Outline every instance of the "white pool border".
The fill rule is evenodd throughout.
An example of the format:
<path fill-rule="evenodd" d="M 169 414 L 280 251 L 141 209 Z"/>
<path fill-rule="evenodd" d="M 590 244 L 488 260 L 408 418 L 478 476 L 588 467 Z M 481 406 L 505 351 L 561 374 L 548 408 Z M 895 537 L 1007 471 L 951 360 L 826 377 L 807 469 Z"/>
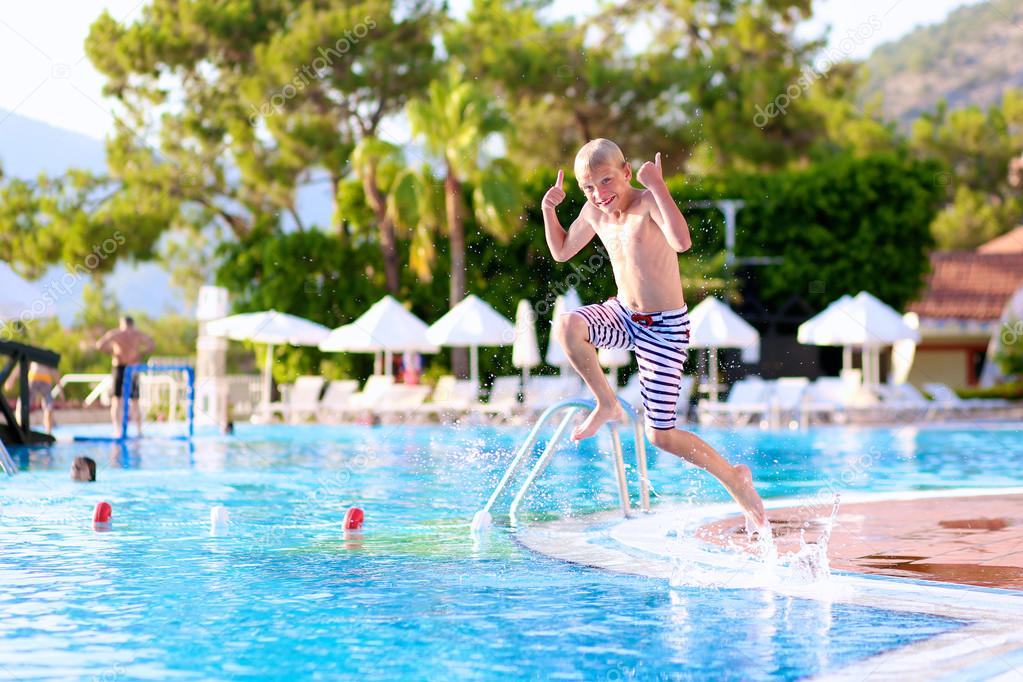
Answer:
<path fill-rule="evenodd" d="M 813 678 L 817 680 L 975 680 L 1023 680 L 1023 592 L 835 571 L 828 586 L 832 594 L 822 597 L 812 584 L 798 587 L 774 586 L 766 589 L 790 596 L 953 618 L 970 622 L 965 627 L 909 645 L 896 648 Z M 658 506 L 649 514 L 637 514 L 626 520 L 616 511 L 531 524 L 516 531 L 515 539 L 533 551 L 560 560 L 619 573 L 631 574 L 668 581 L 672 573 L 671 535 L 679 527 L 682 514 L 689 529 L 740 513 L 736 504 L 690 505 L 668 503 Z M 967 489 L 851 494 L 843 496 L 843 503 L 890 501 L 933 498 L 1023 494 L 1023 487 L 988 489 Z M 806 506 L 820 508 L 820 497 L 773 499 L 765 505 L 770 509 Z M 708 544 L 708 559 L 721 552 Z"/>

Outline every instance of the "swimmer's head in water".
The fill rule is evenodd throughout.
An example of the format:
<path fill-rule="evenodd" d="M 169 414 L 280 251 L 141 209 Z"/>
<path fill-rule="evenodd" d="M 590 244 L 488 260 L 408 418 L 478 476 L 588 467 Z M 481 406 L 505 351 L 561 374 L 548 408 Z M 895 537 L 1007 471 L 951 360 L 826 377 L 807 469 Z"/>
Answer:
<path fill-rule="evenodd" d="M 93 482 L 96 480 L 96 463 L 92 458 L 86 457 L 76 457 L 73 461 L 71 467 L 71 478 L 76 481 Z"/>
<path fill-rule="evenodd" d="M 574 171 L 579 185 L 589 202 L 604 212 L 612 212 L 620 205 L 623 197 L 628 195 L 632 189 L 631 182 L 632 172 L 620 148 L 612 141 L 602 138 L 598 138 L 589 142 L 581 148 L 577 154 L 574 165 Z"/>

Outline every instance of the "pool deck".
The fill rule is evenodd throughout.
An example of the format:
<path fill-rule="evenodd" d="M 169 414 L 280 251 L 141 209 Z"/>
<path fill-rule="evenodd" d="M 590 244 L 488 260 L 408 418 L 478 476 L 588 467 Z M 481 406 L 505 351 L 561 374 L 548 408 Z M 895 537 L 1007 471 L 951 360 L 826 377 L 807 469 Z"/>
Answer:
<path fill-rule="evenodd" d="M 832 576 L 825 581 L 793 580 L 785 567 L 764 583 L 735 504 L 703 505 L 661 504 L 650 513 L 623 519 L 618 511 L 526 525 L 515 537 L 532 550 L 564 561 L 678 583 L 706 568 L 715 581 L 707 587 L 767 589 L 795 597 L 936 615 L 965 621 L 964 627 L 875 656 L 814 678 L 825 680 L 939 680 L 1023 680 L 1023 488 L 1005 489 L 878 493 L 845 496 L 835 519 L 828 548 Z M 768 510 L 779 555 L 791 554 L 800 547 L 800 529 L 806 542 L 814 543 L 823 531 L 832 512 L 832 495 L 814 498 L 769 501 Z"/>
<path fill-rule="evenodd" d="M 852 503 L 841 506 L 827 546 L 831 569 L 863 573 L 1006 589 L 1023 590 L 1023 494 L 997 494 L 983 496 L 939 497 Z M 798 551 L 801 529 L 806 542 L 816 542 L 826 527 L 821 511 L 831 512 L 830 503 L 814 507 L 796 506 L 770 510 L 769 516 L 778 552 Z M 742 517 L 737 515 L 702 526 L 697 533 L 701 539 L 719 545 L 749 546 Z"/>

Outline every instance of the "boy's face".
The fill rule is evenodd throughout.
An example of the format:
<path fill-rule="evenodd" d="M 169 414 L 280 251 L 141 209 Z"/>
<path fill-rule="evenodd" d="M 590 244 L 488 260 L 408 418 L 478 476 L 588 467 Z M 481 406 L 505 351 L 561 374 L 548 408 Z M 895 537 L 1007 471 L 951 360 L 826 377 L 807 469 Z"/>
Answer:
<path fill-rule="evenodd" d="M 625 196 L 630 190 L 631 168 L 626 164 L 620 167 L 604 165 L 598 166 L 585 173 L 579 175 L 578 182 L 587 199 L 600 210 L 606 213 L 612 213 L 621 202 L 621 197 Z"/>

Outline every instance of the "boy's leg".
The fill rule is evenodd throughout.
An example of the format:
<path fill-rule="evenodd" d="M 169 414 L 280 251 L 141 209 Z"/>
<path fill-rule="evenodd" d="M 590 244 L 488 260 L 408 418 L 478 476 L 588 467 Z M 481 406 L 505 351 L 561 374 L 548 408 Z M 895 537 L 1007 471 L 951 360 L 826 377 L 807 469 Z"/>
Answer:
<path fill-rule="evenodd" d="M 745 465 L 732 465 L 706 442 L 694 434 L 678 429 L 661 429 L 653 428 L 648 425 L 646 429 L 647 438 L 657 447 L 673 454 L 708 472 L 720 481 L 732 497 L 736 500 L 757 526 L 765 526 L 767 519 L 762 501 L 754 486 L 750 469 Z"/>
<path fill-rule="evenodd" d="M 596 407 L 588 416 L 585 421 L 573 430 L 572 439 L 579 440 L 593 436 L 602 424 L 608 421 L 621 418 L 622 411 L 614 391 L 610 385 L 599 363 L 596 348 L 589 341 L 589 328 L 586 319 L 576 313 L 568 313 L 561 316 L 555 323 L 554 332 L 573 367 L 582 378 L 594 395 L 597 403 Z"/>
<path fill-rule="evenodd" d="M 706 442 L 694 434 L 675 428 L 684 363 L 687 358 L 687 342 L 678 343 L 674 340 L 687 335 L 688 322 L 682 321 L 676 324 L 680 332 L 662 328 L 658 336 L 642 330 L 636 338 L 636 353 L 640 374 L 640 382 L 644 405 L 644 415 L 646 436 L 652 444 L 705 470 L 719 480 L 757 526 L 765 526 L 766 518 L 762 502 L 754 487 L 750 470 L 746 465 L 732 465 Z"/>

